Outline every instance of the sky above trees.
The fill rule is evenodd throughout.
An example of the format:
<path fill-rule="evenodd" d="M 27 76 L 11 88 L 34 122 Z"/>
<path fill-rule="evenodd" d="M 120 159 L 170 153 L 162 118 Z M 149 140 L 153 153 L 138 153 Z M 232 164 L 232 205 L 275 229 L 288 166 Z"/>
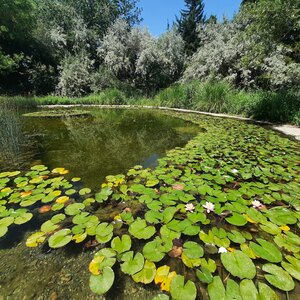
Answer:
<path fill-rule="evenodd" d="M 184 8 L 184 0 L 140 0 L 139 6 L 143 8 L 142 15 L 143 19 L 142 25 L 148 27 L 151 33 L 155 35 L 159 35 L 165 31 L 168 23 L 168 21 L 171 26 L 175 19 L 175 15 L 179 15 L 179 11 Z M 205 13 L 208 18 L 212 14 L 217 15 L 218 19 L 222 19 L 224 15 L 230 19 L 238 9 L 242 0 L 204 0 L 205 6 Z"/>

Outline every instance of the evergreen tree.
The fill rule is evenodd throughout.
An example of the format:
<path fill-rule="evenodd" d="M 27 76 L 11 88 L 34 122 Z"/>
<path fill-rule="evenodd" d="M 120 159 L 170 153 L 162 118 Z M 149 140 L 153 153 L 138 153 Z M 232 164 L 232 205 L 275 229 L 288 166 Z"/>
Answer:
<path fill-rule="evenodd" d="M 185 0 L 186 9 L 181 10 L 180 14 L 180 18 L 177 18 L 177 24 L 178 30 L 182 37 L 185 43 L 185 50 L 187 55 L 192 55 L 196 51 L 198 47 L 200 42 L 197 31 L 197 27 L 205 22 L 204 8 L 204 4 L 202 0 Z"/>

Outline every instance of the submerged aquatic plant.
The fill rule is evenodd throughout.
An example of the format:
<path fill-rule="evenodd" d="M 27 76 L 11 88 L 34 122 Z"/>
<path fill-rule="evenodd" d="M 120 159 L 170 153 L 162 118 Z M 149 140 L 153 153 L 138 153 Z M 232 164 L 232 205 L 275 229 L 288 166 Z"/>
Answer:
<path fill-rule="evenodd" d="M 200 133 L 183 148 L 177 148 L 169 152 L 165 158 L 159 160 L 159 165 L 153 170 L 135 166 L 124 175 L 107 176 L 101 190 L 95 192 L 82 186 L 78 177 L 68 181 L 64 176 L 68 174 L 68 169 L 56 168 L 50 171 L 43 165 L 33 166 L 29 172 L 0 172 L 0 237 L 5 236 L 13 226 L 18 226 L 36 218 L 41 213 L 48 218 L 37 231 L 27 237 L 26 246 L 33 247 L 45 244 L 54 249 L 73 243 L 86 248 L 94 247 L 96 251 L 89 266 L 90 275 L 89 286 L 95 294 L 104 294 L 112 288 L 116 279 L 115 265 L 119 264 L 121 272 L 130 276 L 137 283 L 149 284 L 153 282 L 163 291 L 176 299 L 194 300 L 203 294 L 213 299 L 241 299 L 243 294 L 250 291 L 254 298 L 277 299 L 277 289 L 287 292 L 294 290 L 296 281 L 299 285 L 300 243 L 299 233 L 300 209 L 300 168 L 297 144 L 259 127 L 209 119 L 207 125 L 208 131 Z M 239 173 L 232 172 L 238 164 Z M 267 204 L 267 209 L 259 209 Z"/>

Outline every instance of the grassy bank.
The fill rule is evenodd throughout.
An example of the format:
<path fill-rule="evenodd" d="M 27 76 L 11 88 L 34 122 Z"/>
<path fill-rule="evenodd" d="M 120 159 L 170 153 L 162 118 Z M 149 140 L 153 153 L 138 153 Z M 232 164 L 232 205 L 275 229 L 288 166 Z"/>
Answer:
<path fill-rule="evenodd" d="M 175 84 L 151 97 L 143 97 L 115 89 L 108 89 L 98 94 L 79 98 L 74 98 L 54 96 L 36 97 L 0 97 L 0 103 L 8 102 L 16 106 L 29 106 L 59 104 L 99 104 L 118 105 L 125 104 L 162 106 L 178 108 L 183 108 L 216 113 L 224 113 L 249 117 L 257 120 L 270 121 L 276 123 L 287 123 L 300 125 L 300 91 L 292 91 L 270 92 L 265 91 L 247 92 L 234 89 L 224 82 L 212 83 L 206 83 L 193 82 L 186 84 Z"/>

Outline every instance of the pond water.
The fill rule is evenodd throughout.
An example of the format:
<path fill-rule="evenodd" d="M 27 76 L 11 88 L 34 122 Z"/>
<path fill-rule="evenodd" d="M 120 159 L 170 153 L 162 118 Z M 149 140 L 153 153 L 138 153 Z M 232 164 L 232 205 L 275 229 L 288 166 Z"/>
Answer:
<path fill-rule="evenodd" d="M 164 266 L 190 280 L 190 286 L 185 293 L 181 284 L 171 287 L 171 293 L 196 294 L 185 299 L 219 300 L 220 284 L 224 283 L 228 299 L 241 299 L 240 294 L 247 294 L 250 300 L 258 292 L 266 299 L 298 300 L 300 292 L 299 278 L 300 244 L 299 234 L 300 206 L 300 163 L 299 144 L 262 127 L 239 121 L 156 111 L 92 109 L 91 116 L 76 118 L 37 118 L 6 114 L 0 121 L 6 122 L 5 133 L 0 136 L 2 159 L 0 167 L 0 237 L 0 291 L 0 300 L 31 299 L 79 299 L 130 300 L 134 298 L 150 300 L 161 292 L 153 280 L 157 269 Z M 104 274 L 104 270 L 114 273 L 112 287 L 104 296 L 93 293 L 89 285 L 89 278 L 105 276 L 105 283 L 112 278 Z M 142 257 L 142 264 L 136 261 L 124 267 L 129 249 Z M 128 247 L 114 239 L 126 235 L 132 240 Z M 123 273 L 130 272 L 136 263 L 140 268 L 132 277 Z M 39 230 L 41 240 L 27 238 Z M 49 172 L 56 167 L 67 168 L 71 172 L 63 175 L 65 169 Z M 110 258 L 101 252 L 104 247 L 113 253 Z M 210 212 L 207 208 L 207 202 L 214 206 Z M 25 170 L 21 173 L 1 171 Z M 219 254 L 220 249 L 226 250 L 228 254 Z M 81 181 L 71 179 L 80 176 Z M 98 194 L 102 182 L 104 186 Z M 66 236 L 57 236 L 63 232 Z M 108 265 L 100 267 L 102 262 Z M 279 298 L 274 297 L 274 290 Z M 52 218 L 58 216 L 57 222 Z"/>
<path fill-rule="evenodd" d="M 70 118 L 24 117 L 18 115 L 10 116 L 6 115 L 7 122 L 15 118 L 15 126 L 8 132 L 2 133 L 8 135 L 6 142 L 0 145 L 0 170 L 25 169 L 34 164 L 42 163 L 50 168 L 63 167 L 71 171 L 71 176 L 81 177 L 86 186 L 93 188 L 99 187 L 106 175 L 123 173 L 135 164 L 153 168 L 156 164 L 158 158 L 165 155 L 165 151 L 184 144 L 199 132 L 200 128 L 192 123 L 157 112 L 119 109 L 91 109 L 91 116 Z M 14 114 L 11 110 L 5 114 Z"/>

